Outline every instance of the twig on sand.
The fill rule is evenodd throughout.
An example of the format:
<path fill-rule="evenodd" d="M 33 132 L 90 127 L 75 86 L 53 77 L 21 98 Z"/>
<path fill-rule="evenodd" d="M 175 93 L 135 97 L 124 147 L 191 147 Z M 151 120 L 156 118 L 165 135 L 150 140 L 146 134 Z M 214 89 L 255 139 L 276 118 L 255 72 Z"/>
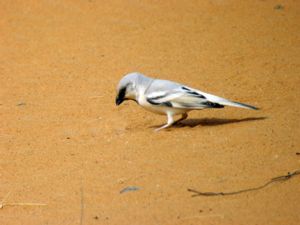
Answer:
<path fill-rule="evenodd" d="M 6 199 L 8 198 L 11 193 L 11 191 L 7 193 L 1 201 L 0 204 L 0 209 L 1 209 L 7 206 L 45 206 L 48 204 L 40 203 L 5 203 Z"/>
<path fill-rule="evenodd" d="M 297 175 L 300 175 L 300 170 L 296 170 L 296 171 L 290 173 L 289 171 L 287 175 L 286 175 L 275 177 L 269 180 L 269 181 L 262 185 L 257 187 L 249 188 L 236 191 L 228 192 L 202 192 L 192 189 L 188 189 L 189 192 L 193 192 L 194 193 L 192 196 L 192 197 L 203 196 L 221 196 L 234 195 L 252 191 L 254 191 L 262 189 L 273 183 L 277 182 L 281 182 L 286 181 L 293 177 Z"/>

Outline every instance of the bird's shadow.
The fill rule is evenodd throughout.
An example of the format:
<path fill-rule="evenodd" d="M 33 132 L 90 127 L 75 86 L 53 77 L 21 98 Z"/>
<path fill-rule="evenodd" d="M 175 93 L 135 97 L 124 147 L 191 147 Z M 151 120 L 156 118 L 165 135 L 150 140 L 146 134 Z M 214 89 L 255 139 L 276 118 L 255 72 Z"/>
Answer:
<path fill-rule="evenodd" d="M 172 127 L 187 127 L 206 126 L 216 126 L 229 124 L 234 123 L 238 123 L 251 121 L 264 120 L 268 118 L 266 117 L 246 117 L 248 118 L 238 119 L 230 119 L 216 118 L 212 118 L 194 119 L 187 119 L 174 124 Z M 152 126 L 155 127 L 161 127 L 159 126 Z"/>
<path fill-rule="evenodd" d="M 268 118 L 266 117 L 246 117 L 248 118 L 238 119 L 230 119 L 216 118 L 212 118 L 194 119 L 187 119 L 178 123 L 174 124 L 175 127 L 195 127 L 200 125 L 201 126 L 216 126 L 234 123 L 238 123 L 251 121 L 264 120 Z"/>

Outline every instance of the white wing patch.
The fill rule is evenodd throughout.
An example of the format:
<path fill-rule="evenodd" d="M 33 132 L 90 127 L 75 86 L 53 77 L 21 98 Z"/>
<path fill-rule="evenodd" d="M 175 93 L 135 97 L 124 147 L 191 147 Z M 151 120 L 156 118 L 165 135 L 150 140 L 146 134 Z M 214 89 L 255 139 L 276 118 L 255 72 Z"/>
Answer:
<path fill-rule="evenodd" d="M 156 91 L 158 92 L 153 92 L 147 95 L 147 98 L 160 98 L 160 97 L 165 95 L 167 93 L 164 91 Z"/>

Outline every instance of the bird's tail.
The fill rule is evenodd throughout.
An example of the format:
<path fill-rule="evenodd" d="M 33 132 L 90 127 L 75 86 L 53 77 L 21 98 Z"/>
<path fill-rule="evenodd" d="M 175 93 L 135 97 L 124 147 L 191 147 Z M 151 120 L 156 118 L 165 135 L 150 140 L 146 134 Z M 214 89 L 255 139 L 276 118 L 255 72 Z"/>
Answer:
<path fill-rule="evenodd" d="M 242 103 L 230 101 L 228 100 L 223 102 L 218 103 L 225 106 L 229 106 L 242 108 L 255 110 L 259 110 L 259 108 L 257 108 L 257 107 Z"/>
<path fill-rule="evenodd" d="M 231 101 L 224 98 L 219 97 L 214 95 L 208 94 L 204 95 L 212 102 L 217 103 L 220 105 L 226 106 L 230 106 L 235 107 L 248 109 L 257 110 L 260 108 L 257 108 L 257 107 L 242 103 Z"/>

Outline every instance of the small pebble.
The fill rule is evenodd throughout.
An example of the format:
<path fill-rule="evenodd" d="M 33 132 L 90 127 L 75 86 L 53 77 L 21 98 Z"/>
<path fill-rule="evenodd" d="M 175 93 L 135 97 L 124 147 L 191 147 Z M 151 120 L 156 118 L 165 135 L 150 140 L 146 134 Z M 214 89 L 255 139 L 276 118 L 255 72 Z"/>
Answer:
<path fill-rule="evenodd" d="M 275 6 L 274 9 L 277 10 L 283 10 L 284 8 L 284 6 L 279 4 Z"/>
<path fill-rule="evenodd" d="M 25 106 L 27 104 L 25 102 L 21 102 L 17 104 L 15 105 L 17 106 Z"/>

